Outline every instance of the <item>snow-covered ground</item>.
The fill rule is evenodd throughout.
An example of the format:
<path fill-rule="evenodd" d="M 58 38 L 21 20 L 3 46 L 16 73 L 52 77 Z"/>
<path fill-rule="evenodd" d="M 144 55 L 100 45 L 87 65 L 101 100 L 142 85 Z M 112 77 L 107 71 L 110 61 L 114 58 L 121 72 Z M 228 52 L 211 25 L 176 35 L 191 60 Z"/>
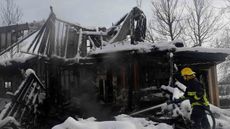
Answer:
<path fill-rule="evenodd" d="M 116 120 L 112 121 L 107 121 L 99 122 L 95 121 L 95 118 L 83 119 L 76 120 L 70 117 L 63 123 L 55 126 L 51 129 L 173 129 L 173 127 L 164 123 L 158 123 L 146 120 L 147 119 L 141 118 L 137 118 L 131 117 L 127 115 L 122 114 L 115 117 Z"/>
<path fill-rule="evenodd" d="M 137 118 L 122 114 L 117 116 L 116 116 L 114 121 L 102 121 L 100 122 L 96 121 L 96 119 L 92 117 L 87 119 L 81 119 L 75 120 L 74 118 L 70 117 L 64 122 L 61 124 L 55 126 L 51 129 L 173 129 L 173 126 L 168 124 L 155 122 L 148 120 L 144 118 Z M 228 110 L 221 109 L 217 107 L 213 106 L 211 106 L 211 109 L 214 114 L 216 118 L 216 128 L 219 129 L 229 129 L 230 127 L 229 123 L 230 121 L 230 111 Z M 212 124 L 210 118 L 209 116 L 209 119 L 212 126 Z"/>
<path fill-rule="evenodd" d="M 64 122 L 60 124 L 53 127 L 52 129 L 173 129 L 173 125 L 169 125 L 165 123 L 160 123 L 148 120 L 144 118 L 137 118 L 129 116 L 130 115 L 120 114 L 122 115 L 115 116 L 115 120 L 113 121 L 103 121 L 99 122 L 93 117 L 86 119 L 79 119 L 79 117 L 76 121 L 74 118 L 70 117 Z M 230 129 L 230 124 L 229 126 L 230 118 L 230 110 L 226 109 L 221 109 L 213 105 L 209 105 L 211 110 L 214 115 L 216 122 L 216 128 L 219 129 Z M 188 100 L 183 101 L 180 106 L 176 105 L 172 106 L 172 104 L 168 105 L 166 104 L 161 107 L 163 112 L 163 110 L 169 110 L 173 109 L 172 112 L 173 112 L 172 116 L 181 115 L 185 118 L 189 119 L 190 118 L 191 110 L 190 104 Z M 184 94 L 177 88 L 173 88 L 169 86 L 162 86 L 162 88 L 169 91 L 173 93 L 173 98 L 177 98 Z M 185 90 L 185 85 L 184 87 L 182 83 L 176 82 L 175 84 L 181 89 Z M 209 120 L 211 125 L 213 125 L 211 117 L 208 114 L 208 118 Z"/>

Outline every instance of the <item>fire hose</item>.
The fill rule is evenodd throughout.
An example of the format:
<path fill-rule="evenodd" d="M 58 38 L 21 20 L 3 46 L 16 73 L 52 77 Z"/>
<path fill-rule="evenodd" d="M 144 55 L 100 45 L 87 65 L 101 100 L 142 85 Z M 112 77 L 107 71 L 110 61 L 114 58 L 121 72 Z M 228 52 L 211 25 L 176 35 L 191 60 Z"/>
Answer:
<path fill-rule="evenodd" d="M 134 116 L 142 113 L 156 109 L 169 104 L 172 104 L 172 102 L 166 102 L 155 106 L 144 109 L 136 112 L 131 113 L 130 116 Z M 206 113 L 206 114 L 211 116 L 213 124 L 212 127 L 212 129 L 216 129 L 216 123 L 215 118 L 213 114 L 209 108 L 207 108 L 203 107 L 205 111 L 209 112 L 207 113 L 209 114 Z"/>

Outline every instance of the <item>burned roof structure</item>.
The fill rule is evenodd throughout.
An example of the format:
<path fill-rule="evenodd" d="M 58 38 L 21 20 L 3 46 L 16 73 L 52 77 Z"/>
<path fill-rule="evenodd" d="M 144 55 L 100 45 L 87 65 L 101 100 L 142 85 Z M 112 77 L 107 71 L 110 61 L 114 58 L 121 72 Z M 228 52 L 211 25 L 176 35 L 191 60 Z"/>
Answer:
<path fill-rule="evenodd" d="M 181 61 L 189 63 L 216 62 L 220 62 L 225 60 L 225 56 L 229 54 L 228 50 L 217 49 L 201 48 L 196 47 L 194 48 L 188 48 L 184 47 L 183 43 L 178 41 L 170 42 L 165 42 L 149 43 L 144 41 L 145 36 L 146 24 L 146 19 L 144 14 L 139 8 L 135 7 L 130 12 L 125 15 L 117 22 L 111 27 L 107 29 L 102 27 L 96 28 L 87 28 L 80 25 L 73 24 L 62 20 L 56 17 L 52 10 L 49 17 L 43 26 L 36 33 L 32 33 L 23 39 L 14 44 L 10 47 L 0 53 L 2 62 L 5 60 L 14 60 L 14 55 L 16 59 L 15 61 L 20 57 L 24 59 L 23 56 L 26 55 L 32 55 L 38 57 L 51 57 L 61 59 L 64 61 L 72 61 L 76 63 L 80 60 L 92 57 L 93 56 L 118 52 L 133 51 L 146 51 L 146 53 L 168 51 L 174 51 L 176 62 L 180 63 Z M 15 51 L 16 47 L 19 50 Z M 22 55 L 18 57 L 19 53 Z"/>
<path fill-rule="evenodd" d="M 93 49 L 100 48 L 105 45 L 121 41 L 126 39 L 126 36 L 132 33 L 134 36 L 130 39 L 137 41 L 144 41 L 145 36 L 146 22 L 145 16 L 141 10 L 135 7 L 131 12 L 127 14 L 113 26 L 107 29 L 88 28 L 78 25 L 67 22 L 57 18 L 53 12 L 52 12 L 47 20 L 43 26 L 39 31 L 35 33 L 30 35 L 32 39 L 26 43 L 22 42 L 28 40 L 28 37 L 14 44 L 9 48 L 2 52 L 1 53 L 1 60 L 7 59 L 11 59 L 7 54 L 12 50 L 21 45 L 22 49 L 17 53 L 22 53 L 39 56 L 40 57 L 55 57 L 60 59 L 71 60 L 79 61 L 82 57 L 87 57 L 87 52 L 86 48 L 89 49 Z M 134 31 L 128 28 L 133 28 L 135 20 L 137 21 Z"/>

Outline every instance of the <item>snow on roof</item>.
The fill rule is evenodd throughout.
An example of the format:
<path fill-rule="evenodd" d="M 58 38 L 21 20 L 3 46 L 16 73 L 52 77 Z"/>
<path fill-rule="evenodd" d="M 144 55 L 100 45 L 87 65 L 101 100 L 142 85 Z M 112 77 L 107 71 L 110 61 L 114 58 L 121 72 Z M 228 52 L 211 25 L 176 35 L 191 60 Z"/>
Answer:
<path fill-rule="evenodd" d="M 130 51 L 135 50 L 141 53 L 148 53 L 152 51 L 164 51 L 174 49 L 175 49 L 176 54 L 178 52 L 191 52 L 208 53 L 217 53 L 226 54 L 230 54 L 230 49 L 218 48 L 211 48 L 193 47 L 195 48 L 185 47 L 181 46 L 181 43 L 183 46 L 183 43 L 179 41 L 163 42 L 149 43 L 151 42 L 138 42 L 138 44 L 134 45 L 131 44 L 130 41 L 123 41 L 121 42 L 117 42 L 109 44 L 105 45 L 107 46 L 102 46 L 101 48 L 97 48 L 93 50 L 89 53 L 89 55 L 93 55 L 110 53 L 126 51 Z M 181 47 L 177 47 L 178 44 L 180 44 L 180 46 Z"/>
<path fill-rule="evenodd" d="M 22 52 L 27 52 L 27 50 L 37 34 L 39 33 L 37 32 L 36 32 L 34 33 L 28 37 L 18 45 L 15 46 L 10 50 L 6 52 L 2 55 L 0 57 L 0 65 L 5 66 L 11 65 L 11 61 L 24 63 L 25 61 L 34 57 L 36 55 L 27 54 Z M 36 49 L 35 51 L 37 51 Z"/>
<path fill-rule="evenodd" d="M 102 54 L 118 52 L 126 51 L 130 51 L 135 50 L 141 53 L 147 53 L 151 52 L 152 49 L 156 49 L 160 51 L 171 50 L 169 49 L 176 48 L 173 44 L 170 44 L 173 42 L 164 42 L 158 43 L 160 42 L 155 43 L 145 42 L 138 42 L 138 44 L 131 44 L 130 41 L 123 41 L 121 42 L 117 42 L 109 44 L 105 45 L 107 46 L 102 46 L 101 48 L 97 48 L 89 52 L 89 55 L 93 55 Z"/>
<path fill-rule="evenodd" d="M 91 50 L 89 53 L 89 55 L 94 55 L 99 54 L 110 53 L 124 51 L 137 50 L 141 51 L 146 52 L 150 51 L 150 49 L 153 45 L 149 43 L 141 44 L 140 43 L 136 45 L 129 44 L 131 43 L 127 41 L 122 41 L 124 42 L 119 42 L 111 44 L 105 45 L 107 46 L 103 46 L 100 48 L 96 48 L 95 50 Z"/>
<path fill-rule="evenodd" d="M 196 47 L 191 48 L 187 47 L 179 47 L 181 48 L 177 48 L 176 51 L 177 52 L 194 52 L 209 53 L 219 53 L 226 54 L 230 54 L 230 49 L 226 48 L 210 48 Z"/>

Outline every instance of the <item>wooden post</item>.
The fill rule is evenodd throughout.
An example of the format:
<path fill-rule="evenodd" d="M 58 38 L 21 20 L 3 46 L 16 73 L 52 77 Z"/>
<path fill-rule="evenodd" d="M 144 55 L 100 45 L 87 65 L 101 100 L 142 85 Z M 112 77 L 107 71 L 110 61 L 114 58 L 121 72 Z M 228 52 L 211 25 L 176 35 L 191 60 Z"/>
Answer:
<path fill-rule="evenodd" d="M 217 76 L 216 67 L 215 65 L 211 67 L 208 71 L 208 77 L 209 93 L 209 97 L 210 101 L 209 99 L 210 103 L 211 103 L 217 106 L 221 105 L 220 104 L 219 99 L 219 91 L 217 83 Z"/>
<path fill-rule="evenodd" d="M 133 83 L 134 85 L 133 78 L 133 72 L 134 74 L 133 70 L 133 66 L 132 62 L 129 62 L 128 69 L 128 110 L 131 111 L 132 111 L 132 107 L 133 103 L 132 98 L 133 100 Z"/>
<path fill-rule="evenodd" d="M 81 30 L 80 28 L 79 33 L 78 45 L 76 57 L 79 57 L 80 55 L 80 49 L 82 42 L 82 28 Z"/>
<path fill-rule="evenodd" d="M 1 33 L 1 50 L 4 50 L 6 47 L 6 38 L 5 33 Z"/>
<path fill-rule="evenodd" d="M 60 47 L 60 24 L 62 23 L 58 22 L 57 27 L 56 38 L 55 36 L 56 40 L 55 38 L 56 49 L 56 53 L 59 57 L 60 53 L 59 49 Z"/>
<path fill-rule="evenodd" d="M 70 28 L 68 24 L 66 27 L 66 34 L 65 35 L 66 39 L 64 43 L 65 43 L 64 54 L 65 59 L 67 56 L 68 45 L 69 39 L 69 31 L 70 33 L 69 28 Z"/>
<path fill-rule="evenodd" d="M 137 61 L 136 60 L 133 67 L 134 73 L 134 80 L 133 78 L 134 84 L 134 90 L 138 90 L 140 88 L 139 85 L 139 65 Z"/>
<path fill-rule="evenodd" d="M 106 101 L 110 103 L 113 102 L 113 98 L 114 100 L 113 95 L 113 83 L 112 85 L 113 79 L 113 72 L 111 68 L 109 68 L 108 70 L 107 68 L 107 72 L 106 75 L 107 73 L 106 77 L 107 75 L 106 84 L 106 97 L 108 97 L 104 99 L 108 100 Z"/>

